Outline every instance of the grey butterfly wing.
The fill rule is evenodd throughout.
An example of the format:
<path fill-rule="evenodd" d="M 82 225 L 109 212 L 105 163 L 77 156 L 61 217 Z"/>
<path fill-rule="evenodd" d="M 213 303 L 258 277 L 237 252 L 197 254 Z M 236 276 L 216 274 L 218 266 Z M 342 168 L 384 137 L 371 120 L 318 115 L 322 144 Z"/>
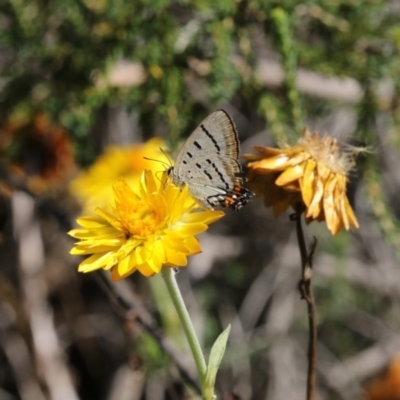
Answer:
<path fill-rule="evenodd" d="M 174 168 L 170 171 L 174 183 L 181 187 L 186 183 L 191 193 L 200 203 L 209 208 L 217 206 L 230 207 L 236 209 L 241 208 L 250 198 L 252 194 L 243 187 L 243 180 L 237 175 L 241 173 L 241 168 L 237 159 L 239 154 L 239 144 L 237 132 L 231 119 L 225 111 L 218 110 L 207 117 L 192 133 L 179 153 Z"/>
<path fill-rule="evenodd" d="M 190 193 L 201 203 L 207 207 L 212 208 L 223 204 L 226 198 L 237 186 L 242 184 L 241 178 L 234 176 L 235 172 L 232 168 L 232 163 L 224 157 L 220 155 L 211 153 L 203 157 L 198 157 L 193 161 L 188 162 L 183 179 L 188 184 Z"/>
<path fill-rule="evenodd" d="M 179 153 L 175 163 L 174 172 L 175 177 L 179 180 L 185 180 L 189 166 L 196 166 L 196 162 L 199 158 L 210 159 L 214 162 L 213 158 L 216 157 L 217 161 L 215 163 L 216 168 L 221 167 L 218 162 L 221 156 L 224 160 L 224 166 L 228 169 L 226 173 L 231 176 L 241 172 L 240 165 L 237 160 L 239 153 L 239 144 L 237 132 L 232 120 L 226 112 L 222 110 L 218 110 L 209 115 L 192 133 Z M 209 167 L 209 165 L 203 165 L 203 167 Z M 220 176 L 217 172 L 216 177 Z"/>

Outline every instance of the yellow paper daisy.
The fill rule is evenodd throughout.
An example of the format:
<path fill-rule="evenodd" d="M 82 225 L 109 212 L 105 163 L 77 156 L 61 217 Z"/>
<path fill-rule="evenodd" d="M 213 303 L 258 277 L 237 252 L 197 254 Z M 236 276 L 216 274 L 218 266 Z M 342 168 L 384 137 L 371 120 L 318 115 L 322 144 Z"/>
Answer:
<path fill-rule="evenodd" d="M 156 171 L 161 169 L 158 162 L 145 159 L 145 157 L 169 164 L 171 163 L 160 149 L 166 146 L 162 138 L 154 138 L 143 144 L 138 144 L 128 147 L 110 146 L 106 148 L 104 152 L 90 168 L 83 172 L 71 182 L 70 189 L 71 193 L 83 204 L 83 211 L 87 214 L 92 214 L 96 207 L 106 208 L 112 202 L 113 196 L 113 184 L 118 178 L 122 176 L 133 190 L 139 189 L 140 178 L 143 170 L 149 170 Z"/>
<path fill-rule="evenodd" d="M 259 154 L 245 156 L 249 161 L 249 185 L 252 190 L 265 197 L 265 205 L 273 207 L 275 217 L 279 215 L 291 206 L 295 209 L 299 203 L 303 205 L 308 222 L 314 220 L 321 221 L 325 220 L 328 228 L 335 235 L 343 226 L 347 231 L 350 227 L 359 228 L 358 223 L 346 194 L 346 184 L 348 180 L 348 174 L 354 165 L 355 155 L 361 150 L 350 146 L 345 149 L 340 150 L 335 139 L 326 135 L 320 138 L 316 131 L 313 135 L 305 129 L 304 137 L 300 139 L 297 145 L 281 149 L 266 147 L 255 147 Z"/>
<path fill-rule="evenodd" d="M 79 240 L 71 250 L 71 254 L 78 255 L 91 255 L 79 265 L 79 272 L 90 272 L 101 268 L 111 270 L 113 279 L 118 280 L 138 271 L 148 278 L 161 271 L 162 266 L 172 267 L 187 266 L 187 257 L 201 252 L 201 248 L 195 235 L 205 231 L 209 224 L 219 219 L 225 214 L 221 211 L 199 211 L 199 204 L 189 195 L 187 185 L 181 191 L 172 183 L 165 171 L 160 179 L 156 178 L 151 171 L 145 171 L 141 179 L 139 194 L 133 192 L 122 177 L 114 184 L 114 192 L 115 204 L 110 213 L 98 208 L 96 210 L 97 216 L 87 216 L 76 219 L 81 228 L 73 230 L 68 233 Z"/>

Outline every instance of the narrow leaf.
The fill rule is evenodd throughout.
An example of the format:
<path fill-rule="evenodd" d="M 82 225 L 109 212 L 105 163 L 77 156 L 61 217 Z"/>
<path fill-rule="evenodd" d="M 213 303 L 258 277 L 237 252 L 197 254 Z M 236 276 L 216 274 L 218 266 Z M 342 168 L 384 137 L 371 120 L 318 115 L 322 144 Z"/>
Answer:
<path fill-rule="evenodd" d="M 229 324 L 228 326 L 219 336 L 215 342 L 211 350 L 207 369 L 206 374 L 204 388 L 204 399 L 209 400 L 215 399 L 214 393 L 214 389 L 216 378 L 217 373 L 221 363 L 226 347 L 231 327 Z"/>

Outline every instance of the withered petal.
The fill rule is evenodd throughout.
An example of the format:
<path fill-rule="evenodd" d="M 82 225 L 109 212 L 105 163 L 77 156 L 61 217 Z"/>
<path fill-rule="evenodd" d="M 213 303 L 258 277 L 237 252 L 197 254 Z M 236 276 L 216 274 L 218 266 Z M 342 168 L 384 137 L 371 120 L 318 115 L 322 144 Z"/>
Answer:
<path fill-rule="evenodd" d="M 324 187 L 324 185 L 322 181 L 317 177 L 315 180 L 316 183 L 312 200 L 309 207 L 307 207 L 306 214 L 307 217 L 316 219 L 320 213 L 322 208 L 321 205 L 321 201 L 323 197 Z"/>
<path fill-rule="evenodd" d="M 336 188 L 335 189 L 335 196 L 338 200 L 339 214 L 340 212 L 341 219 L 346 230 L 349 230 L 350 226 L 350 223 L 346 208 L 346 201 L 345 203 L 346 195 L 346 180 L 344 176 L 342 175 L 338 175 Z"/>
<path fill-rule="evenodd" d="M 345 209 L 346 213 L 349 219 L 350 225 L 357 229 L 359 228 L 359 225 L 353 210 L 348 200 L 347 196 L 344 197 Z"/>
<path fill-rule="evenodd" d="M 269 158 L 265 158 L 259 161 L 254 162 L 250 163 L 249 167 L 253 169 L 264 169 L 274 171 L 279 171 L 285 169 L 285 167 L 284 167 L 289 159 L 288 155 L 283 154 L 279 154 L 277 155 Z"/>
<path fill-rule="evenodd" d="M 320 162 L 317 163 L 317 169 L 318 177 L 324 184 L 327 179 L 331 171 L 324 163 Z"/>
<path fill-rule="evenodd" d="M 260 155 L 273 156 L 279 154 L 280 154 L 286 150 L 284 149 L 282 149 L 270 147 L 254 146 L 253 148 L 260 153 L 262 154 Z"/>
<path fill-rule="evenodd" d="M 282 173 L 275 182 L 275 184 L 279 186 L 283 186 L 300 178 L 303 176 L 305 163 L 302 164 L 293 166 L 293 167 L 287 169 L 283 172 Z"/>
<path fill-rule="evenodd" d="M 301 188 L 302 197 L 304 202 L 307 207 L 310 205 L 313 195 L 315 183 L 315 178 L 316 174 L 315 173 L 316 161 L 313 159 L 309 159 L 306 163 L 304 170 L 303 178 L 299 180 Z"/>
<path fill-rule="evenodd" d="M 335 189 L 337 182 L 337 176 L 335 173 L 331 173 L 328 177 L 324 189 L 323 202 L 323 206 L 326 223 L 328 228 L 331 232 L 333 234 L 337 233 L 340 219 L 339 215 L 335 206 L 336 199 L 334 197 Z"/>

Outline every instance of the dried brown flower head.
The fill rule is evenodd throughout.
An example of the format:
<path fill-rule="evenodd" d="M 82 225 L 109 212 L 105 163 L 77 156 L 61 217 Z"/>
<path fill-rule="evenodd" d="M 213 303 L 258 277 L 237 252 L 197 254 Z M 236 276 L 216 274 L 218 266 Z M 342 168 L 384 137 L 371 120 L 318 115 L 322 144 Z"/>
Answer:
<path fill-rule="evenodd" d="M 346 194 L 346 186 L 349 171 L 353 168 L 355 155 L 361 150 L 350 146 L 340 149 L 335 139 L 327 135 L 320 137 L 316 131 L 313 135 L 306 129 L 304 135 L 295 146 L 283 148 L 255 147 L 259 154 L 245 156 L 249 161 L 249 187 L 258 194 L 264 196 L 266 207 L 273 207 L 274 215 L 278 216 L 290 207 L 296 208 L 299 203 L 303 205 L 306 218 L 309 222 L 313 220 L 321 221 L 325 220 L 328 228 L 332 234 L 336 234 L 343 226 L 347 231 L 351 226 L 355 228 L 359 227 L 358 223 Z"/>

